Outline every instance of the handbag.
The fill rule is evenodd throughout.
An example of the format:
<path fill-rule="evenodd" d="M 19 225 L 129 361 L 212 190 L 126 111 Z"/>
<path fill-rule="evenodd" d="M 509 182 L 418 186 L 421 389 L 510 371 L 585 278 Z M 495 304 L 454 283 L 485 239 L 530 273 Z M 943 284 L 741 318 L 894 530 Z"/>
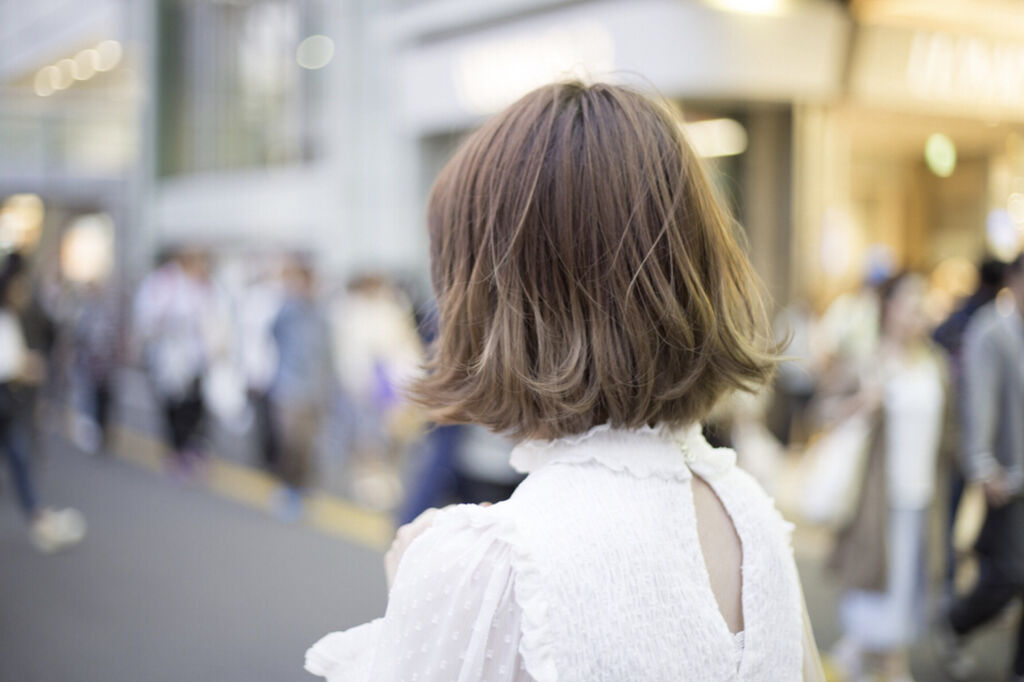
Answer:
<path fill-rule="evenodd" d="M 852 518 L 856 510 L 859 487 L 861 483 L 871 442 L 872 424 L 868 416 L 860 413 L 847 418 L 811 443 L 805 452 L 806 472 L 798 509 L 806 521 L 838 529 L 844 527 Z"/>

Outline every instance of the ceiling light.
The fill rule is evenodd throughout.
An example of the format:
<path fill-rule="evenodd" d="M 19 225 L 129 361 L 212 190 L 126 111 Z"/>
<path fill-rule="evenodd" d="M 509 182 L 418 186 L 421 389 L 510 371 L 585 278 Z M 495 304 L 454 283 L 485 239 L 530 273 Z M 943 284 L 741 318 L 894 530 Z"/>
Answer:
<path fill-rule="evenodd" d="M 97 71 L 108 71 L 116 67 L 121 60 L 123 54 L 123 50 L 121 44 L 115 40 L 106 40 L 96 46 L 96 51 L 99 57 L 96 67 Z"/>
<path fill-rule="evenodd" d="M 685 134 L 698 155 L 707 158 L 741 155 L 747 149 L 748 137 L 745 128 L 738 122 L 732 119 L 724 118 L 719 118 L 687 123 L 683 126 Z"/>
<path fill-rule="evenodd" d="M 94 76 L 98 69 L 100 62 L 100 57 L 99 52 L 95 49 L 85 49 L 76 54 L 73 60 L 74 66 L 74 76 L 76 80 L 86 80 Z"/>
<path fill-rule="evenodd" d="M 55 87 L 58 89 L 64 89 L 70 86 L 74 80 L 74 73 L 75 67 L 74 62 L 70 59 L 62 59 L 54 65 L 58 73 L 58 77 L 59 84 Z"/>
<path fill-rule="evenodd" d="M 764 15 L 782 14 L 790 7 L 790 0 L 704 0 L 707 4 L 719 10 L 743 14 Z"/>
<path fill-rule="evenodd" d="M 45 97 L 50 95 L 55 91 L 51 84 L 49 74 L 46 69 L 42 69 L 36 73 L 34 84 L 34 90 L 38 96 Z"/>

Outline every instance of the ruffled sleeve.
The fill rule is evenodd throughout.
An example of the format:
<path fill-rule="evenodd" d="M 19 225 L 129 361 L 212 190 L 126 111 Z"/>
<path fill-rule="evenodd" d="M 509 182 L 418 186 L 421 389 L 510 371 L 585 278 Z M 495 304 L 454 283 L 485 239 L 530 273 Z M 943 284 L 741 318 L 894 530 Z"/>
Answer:
<path fill-rule="evenodd" d="M 535 682 L 521 650 L 532 660 L 530 668 L 545 670 L 544 649 L 535 636 L 523 639 L 524 611 L 517 599 L 517 564 L 522 564 L 523 552 L 515 546 L 511 521 L 500 519 L 495 510 L 485 510 L 475 507 L 459 507 L 439 514 L 432 527 L 411 544 L 401 561 L 384 618 L 343 632 L 328 634 L 306 653 L 306 670 L 334 682 L 458 681 Z M 527 569 L 519 597 L 530 588 L 531 575 Z M 531 599 L 529 610 L 538 615 L 537 599 Z"/>

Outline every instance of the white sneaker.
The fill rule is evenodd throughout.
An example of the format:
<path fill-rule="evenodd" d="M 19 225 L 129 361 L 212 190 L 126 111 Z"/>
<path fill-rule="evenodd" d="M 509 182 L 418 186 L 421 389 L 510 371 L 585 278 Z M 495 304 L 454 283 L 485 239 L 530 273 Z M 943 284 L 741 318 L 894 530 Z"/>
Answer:
<path fill-rule="evenodd" d="M 52 553 L 79 543 L 84 537 L 86 529 L 86 523 L 81 513 L 72 508 L 58 510 L 44 509 L 31 525 L 30 536 L 35 547 L 40 551 L 47 554 Z"/>

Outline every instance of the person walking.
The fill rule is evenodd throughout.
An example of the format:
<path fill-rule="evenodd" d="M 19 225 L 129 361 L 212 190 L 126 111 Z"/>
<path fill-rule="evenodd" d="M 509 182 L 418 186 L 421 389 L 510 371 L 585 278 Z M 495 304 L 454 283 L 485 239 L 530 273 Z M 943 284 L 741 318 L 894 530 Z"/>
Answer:
<path fill-rule="evenodd" d="M 955 404 L 955 425 L 958 432 L 962 429 L 966 404 L 963 371 L 963 347 L 966 330 L 974 315 L 994 300 L 1003 286 L 1005 263 L 989 258 L 978 266 L 979 281 L 975 291 L 934 330 L 933 340 L 946 351 L 949 357 L 951 397 Z M 963 443 L 962 433 L 955 439 L 961 452 L 950 467 L 947 484 L 948 490 L 947 518 L 945 528 L 946 553 L 945 598 L 948 604 L 955 595 L 955 583 L 957 564 L 957 553 L 954 543 L 954 525 L 966 483 L 960 463 L 964 460 L 962 451 Z"/>
<path fill-rule="evenodd" d="M 771 328 L 738 230 L 713 190 L 706 170 L 683 135 L 680 118 L 668 107 L 622 86 L 573 82 L 544 86 L 524 96 L 471 135 L 435 181 L 427 213 L 433 283 L 440 310 L 440 331 L 431 360 L 411 391 L 435 423 L 474 423 L 517 440 L 509 460 L 526 477 L 510 499 L 490 506 L 464 505 L 426 513 L 400 531 L 385 563 L 391 586 L 387 611 L 379 620 L 323 638 L 306 653 L 306 669 L 331 681 L 618 682 L 629 680 L 823 680 L 805 611 L 787 524 L 755 481 L 735 465 L 735 452 L 710 447 L 699 424 L 725 392 L 754 387 L 769 379 L 776 357 Z"/>
<path fill-rule="evenodd" d="M 920 276 L 907 274 L 892 278 L 879 287 L 881 321 L 879 346 L 873 361 L 863 370 L 862 387 L 854 399 L 868 413 L 874 426 L 856 510 L 850 522 L 840 531 L 830 564 L 845 588 L 838 605 L 843 637 L 834 649 L 835 662 L 849 680 L 869 679 L 865 676 L 867 654 L 879 659 L 881 679 L 891 682 L 912 682 L 908 650 L 925 631 L 929 567 L 928 537 L 935 511 L 936 483 L 946 443 L 947 367 L 939 349 L 931 343 L 925 305 L 926 283 Z"/>
<path fill-rule="evenodd" d="M 30 302 L 31 294 L 26 267 L 21 255 L 14 253 L 6 256 L 0 266 L 0 451 L 7 462 L 18 505 L 29 524 L 29 536 L 36 548 L 47 554 L 76 544 L 84 538 L 86 522 L 78 511 L 70 508 L 58 510 L 43 507 L 40 503 L 30 460 L 32 402 L 25 397 L 25 388 L 40 384 L 44 380 L 46 363 L 42 356 L 28 350 L 19 316 Z"/>
<path fill-rule="evenodd" d="M 210 329 L 214 312 L 205 256 L 199 252 L 182 251 L 148 275 L 140 287 L 136 298 L 134 320 L 144 359 L 155 394 L 163 414 L 167 435 L 171 448 L 171 458 L 168 463 L 173 474 L 191 476 L 201 457 L 196 438 L 205 413 L 201 382 L 209 364 L 210 356 Z"/>
<path fill-rule="evenodd" d="M 114 391 L 116 367 L 117 333 L 117 316 L 111 300 L 111 293 L 98 283 L 89 283 L 85 288 L 78 302 L 77 314 L 73 321 L 74 363 L 74 374 L 83 415 L 75 420 L 74 436 L 77 443 L 86 450 L 98 454 L 106 454 L 110 443 L 110 425 L 112 409 L 116 397 Z"/>
<path fill-rule="evenodd" d="M 270 393 L 270 388 L 277 371 L 278 353 L 273 336 L 273 324 L 280 310 L 282 297 L 281 286 L 268 267 L 249 284 L 243 296 L 240 313 L 241 343 L 241 362 L 245 379 L 247 396 L 252 414 L 261 465 L 270 472 L 275 471 L 278 464 L 278 439 L 274 427 Z"/>
<path fill-rule="evenodd" d="M 327 325 L 318 307 L 314 274 L 309 265 L 296 260 L 286 265 L 284 272 L 285 297 L 272 326 L 272 336 L 277 349 L 277 369 L 269 391 L 270 404 L 277 441 L 277 460 L 274 470 L 284 487 L 279 504 L 279 511 L 284 518 L 293 519 L 302 514 L 302 495 L 308 487 L 317 443 L 322 431 L 325 408 L 333 397 L 335 372 Z"/>
<path fill-rule="evenodd" d="M 950 673 L 963 679 L 970 672 L 959 646 L 959 640 L 994 618 L 1024 591 L 1024 416 L 1024 258 L 1023 254 L 1007 267 L 1005 278 L 1008 294 L 978 311 L 967 328 L 963 352 L 965 471 L 968 480 L 983 486 L 987 507 L 987 514 L 975 546 L 979 564 L 979 576 L 970 592 L 954 601 L 948 613 L 948 625 L 954 638 L 945 648 L 949 653 L 946 662 Z M 1013 680 L 1024 681 L 1024 627 L 1018 626 L 1016 648 L 1012 664 Z"/>

